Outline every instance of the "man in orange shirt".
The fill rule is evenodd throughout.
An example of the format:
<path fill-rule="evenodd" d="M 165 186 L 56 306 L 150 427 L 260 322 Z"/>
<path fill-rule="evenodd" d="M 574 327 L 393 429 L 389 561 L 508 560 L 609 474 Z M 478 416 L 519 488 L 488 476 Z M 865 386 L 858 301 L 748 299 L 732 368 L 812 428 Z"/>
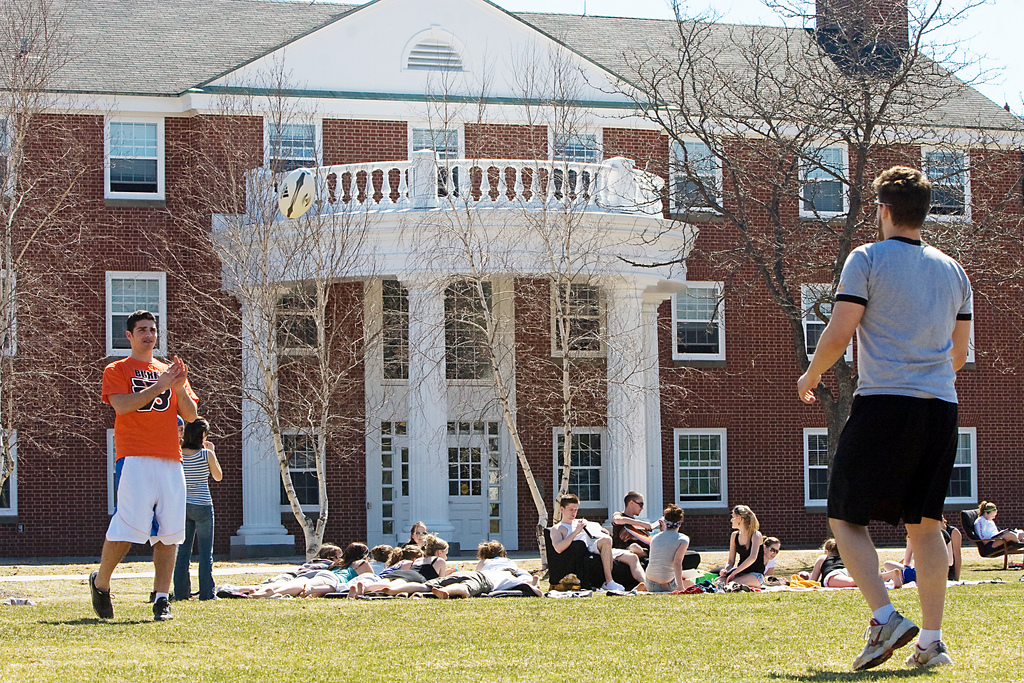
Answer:
<path fill-rule="evenodd" d="M 116 413 L 114 430 L 116 458 L 115 477 L 117 496 L 116 510 L 107 531 L 99 569 L 90 575 L 91 604 L 99 617 L 107 619 L 114 617 L 110 596 L 110 581 L 113 571 L 134 543 L 152 543 L 155 569 L 153 613 L 156 621 L 173 619 L 169 609 L 169 591 L 177 545 L 184 540 L 185 514 L 185 486 L 177 428 L 178 415 L 190 422 L 197 418 L 196 397 L 188 383 L 186 364 L 176 356 L 169 365 L 154 359 L 153 352 L 159 342 L 156 318 L 149 311 L 137 311 L 127 318 L 126 334 L 131 346 L 130 356 L 109 364 L 103 372 L 102 399 L 113 407 Z"/>

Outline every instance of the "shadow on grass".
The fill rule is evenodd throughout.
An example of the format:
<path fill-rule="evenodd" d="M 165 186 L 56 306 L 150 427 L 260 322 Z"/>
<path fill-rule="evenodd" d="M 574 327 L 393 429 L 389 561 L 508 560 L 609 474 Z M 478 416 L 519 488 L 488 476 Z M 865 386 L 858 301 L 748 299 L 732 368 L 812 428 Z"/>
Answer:
<path fill-rule="evenodd" d="M 937 673 L 936 669 L 929 669 L 881 670 L 875 669 L 859 671 L 833 671 L 812 669 L 810 673 L 800 674 L 787 674 L 771 673 L 767 677 L 772 680 L 807 681 L 856 681 L 882 674 L 888 679 L 910 679 Z"/>
<path fill-rule="evenodd" d="M 108 620 L 95 617 L 84 617 L 79 619 L 69 620 L 40 620 L 38 623 L 51 626 L 75 626 L 98 625 L 121 626 L 128 626 L 140 624 L 150 624 L 157 623 L 150 619 L 119 619 L 115 621 Z"/>

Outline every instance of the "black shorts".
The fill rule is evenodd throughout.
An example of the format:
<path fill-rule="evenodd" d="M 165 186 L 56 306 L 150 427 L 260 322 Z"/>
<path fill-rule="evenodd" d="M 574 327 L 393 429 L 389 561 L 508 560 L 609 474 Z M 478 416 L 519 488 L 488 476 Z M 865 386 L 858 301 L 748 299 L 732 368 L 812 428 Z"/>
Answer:
<path fill-rule="evenodd" d="M 958 435 L 957 404 L 940 400 L 896 395 L 855 396 L 849 418 L 840 436 L 829 483 L 828 500 L 828 517 L 866 526 L 872 520 L 880 520 L 895 526 L 901 521 L 915 525 L 925 518 L 940 520 L 956 454 Z"/>

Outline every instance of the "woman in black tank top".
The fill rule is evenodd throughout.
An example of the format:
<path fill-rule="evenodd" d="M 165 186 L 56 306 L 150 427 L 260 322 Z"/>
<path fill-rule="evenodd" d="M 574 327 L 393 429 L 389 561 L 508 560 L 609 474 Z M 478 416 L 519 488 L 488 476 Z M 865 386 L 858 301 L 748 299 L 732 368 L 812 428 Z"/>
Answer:
<path fill-rule="evenodd" d="M 737 505 L 732 509 L 731 522 L 734 531 L 730 538 L 730 550 L 727 567 L 720 572 L 720 583 L 736 582 L 753 587 L 762 586 L 765 572 L 763 538 L 759 530 L 759 523 L 757 517 L 749 507 L 744 505 Z"/>

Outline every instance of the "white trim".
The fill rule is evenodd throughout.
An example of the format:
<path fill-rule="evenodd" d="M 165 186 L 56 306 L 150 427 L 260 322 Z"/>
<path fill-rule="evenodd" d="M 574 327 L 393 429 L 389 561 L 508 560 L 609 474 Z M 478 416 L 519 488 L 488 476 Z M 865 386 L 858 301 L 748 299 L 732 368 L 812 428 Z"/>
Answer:
<path fill-rule="evenodd" d="M 809 437 L 814 436 L 828 436 L 828 428 L 803 428 L 803 470 L 804 492 L 804 506 L 819 506 L 823 505 L 827 502 L 827 498 L 811 498 L 810 493 L 810 478 L 809 476 L 811 467 L 809 463 Z M 825 469 L 826 473 L 829 471 L 826 463 Z M 815 466 L 815 469 L 820 469 L 820 466 Z"/>
<path fill-rule="evenodd" d="M 600 358 L 605 357 L 607 350 L 606 340 L 607 336 L 606 322 L 607 316 L 606 306 L 607 302 L 604 289 L 598 285 L 585 282 L 571 282 L 567 283 L 550 283 L 550 310 L 549 314 L 550 328 L 551 356 L 559 359 L 565 355 L 574 358 Z M 556 297 L 561 295 L 556 291 L 565 285 L 571 287 L 575 285 L 592 287 L 597 290 L 598 300 L 598 338 L 600 349 L 592 351 L 570 349 L 567 354 L 563 354 L 561 347 L 557 340 L 557 318 Z M 567 315 L 570 325 L 575 316 Z M 581 317 L 577 319 L 591 319 Z"/>
<path fill-rule="evenodd" d="M 576 427 L 572 429 L 572 436 L 586 435 L 598 435 L 601 439 L 601 464 L 599 468 L 590 467 L 577 469 L 597 470 L 599 472 L 600 500 L 589 500 L 580 502 L 580 507 L 589 509 L 594 508 L 607 508 L 607 494 L 609 486 L 607 462 L 607 451 L 608 435 L 606 427 Z M 552 468 L 553 474 L 551 491 L 553 496 L 557 496 L 561 477 L 561 469 L 559 465 L 559 457 L 561 453 L 559 446 L 559 437 L 564 435 L 564 427 L 554 427 L 552 433 Z"/>
<path fill-rule="evenodd" d="M 680 321 L 678 317 L 678 297 L 686 292 L 673 294 L 671 302 L 672 310 L 672 354 L 673 360 L 694 360 L 717 361 L 726 360 L 726 342 L 724 314 L 725 301 L 723 295 L 723 282 L 693 281 L 687 283 L 687 288 L 692 288 L 714 289 L 718 298 L 717 307 L 718 341 L 718 351 L 714 353 L 682 353 L 678 351 L 678 329 Z M 697 322 L 691 319 L 686 322 Z"/>
<path fill-rule="evenodd" d="M 12 298 L 10 302 L 11 311 L 9 329 L 9 344 L 5 349 L 3 345 L 0 345 L 0 354 L 4 355 L 13 356 L 17 356 L 17 278 L 16 273 L 11 275 L 12 281 L 12 286 L 11 290 Z M 7 271 L 0 271 L 0 280 L 8 276 Z M 0 325 L 5 325 L 7 321 L 0 321 Z"/>
<path fill-rule="evenodd" d="M 152 114 L 144 114 L 120 115 L 106 115 L 104 123 L 104 199 L 165 200 L 165 117 Z M 110 122 L 127 123 L 156 123 L 157 129 L 157 189 L 156 193 L 130 192 L 114 192 L 110 190 Z"/>
<path fill-rule="evenodd" d="M 817 299 L 811 290 L 820 288 L 820 291 L 830 291 L 832 286 L 830 283 L 803 283 L 801 286 L 801 309 L 802 317 L 801 322 L 803 330 L 805 349 L 809 360 L 813 359 L 813 353 L 809 350 L 807 342 L 808 336 L 808 316 L 811 314 L 813 301 L 807 301 L 813 297 Z M 853 339 L 852 337 L 844 354 L 844 359 L 848 362 L 852 362 L 853 358 Z M 815 322 L 824 326 L 828 324 L 818 319 Z"/>
<path fill-rule="evenodd" d="M 17 446 L 17 429 L 11 431 L 10 446 L 11 453 L 13 460 L 13 469 L 7 481 L 9 488 L 10 498 L 8 507 L 0 507 L 0 515 L 5 516 L 14 516 L 18 514 L 18 492 L 17 479 L 18 469 Z"/>
<path fill-rule="evenodd" d="M 157 280 L 159 284 L 159 311 L 149 311 L 158 317 L 158 344 L 154 351 L 155 356 L 164 356 L 167 352 L 167 310 L 166 273 L 161 271 L 105 271 L 105 304 L 106 356 L 111 357 L 128 357 L 131 353 L 131 349 L 113 349 L 112 300 L 112 280 L 118 279 Z M 117 315 L 124 315 L 122 311 Z"/>
<path fill-rule="evenodd" d="M 805 150 L 799 160 L 800 169 L 799 174 L 799 215 L 803 218 L 830 218 L 846 214 L 849 210 L 848 180 L 849 176 L 849 150 L 846 144 L 825 144 L 813 150 Z M 807 179 L 807 172 L 815 170 L 822 171 L 822 165 L 812 165 L 806 157 L 828 149 L 839 149 L 842 159 L 841 178 L 821 179 L 812 182 L 839 182 L 843 206 L 842 210 L 838 211 L 807 210 L 804 206 L 804 189 L 810 184 Z"/>
<path fill-rule="evenodd" d="M 727 472 L 727 428 L 675 428 L 673 432 L 673 451 L 674 465 L 673 474 L 675 503 L 684 508 L 719 508 L 727 505 L 728 497 Z M 679 448 L 679 436 L 716 435 L 720 437 L 720 486 L 719 499 L 712 501 L 698 501 L 687 499 L 682 499 L 679 484 L 680 457 Z"/>
<path fill-rule="evenodd" d="M 671 213 L 682 213 L 684 209 L 676 201 L 675 187 L 680 171 L 683 145 L 677 140 L 672 140 L 670 147 L 670 162 L 669 185 Z M 683 143 L 693 143 L 702 144 L 708 148 L 708 153 L 715 165 L 714 173 L 717 193 L 716 198 L 720 204 L 723 200 L 723 173 L 721 161 L 703 141 L 695 139 L 687 140 L 683 139 Z M 694 206 L 684 210 L 689 212 L 703 212 L 718 213 L 715 208 L 708 206 Z"/>
<path fill-rule="evenodd" d="M 970 436 L 970 461 L 969 465 L 970 473 L 970 495 L 966 497 L 948 497 L 944 500 L 946 505 L 976 505 L 978 502 L 978 471 L 977 448 L 977 427 L 960 427 L 958 430 L 958 450 L 959 448 L 959 436 Z"/>
<path fill-rule="evenodd" d="M 116 495 L 115 474 L 116 456 L 114 428 L 106 429 L 107 455 L 107 497 L 108 509 L 107 514 L 111 516 L 116 512 Z"/>
<path fill-rule="evenodd" d="M 972 312 L 972 317 L 970 324 L 968 346 L 968 351 L 965 363 L 976 363 L 975 344 L 975 336 L 976 318 Z"/>
<path fill-rule="evenodd" d="M 927 175 L 928 171 L 927 154 L 932 153 L 941 153 L 946 152 L 962 154 L 964 167 L 964 212 L 960 214 L 940 214 L 929 212 L 926 220 L 943 222 L 956 221 L 970 222 L 972 214 L 971 165 L 969 149 L 939 149 L 932 146 L 921 145 L 921 167 Z M 932 180 L 934 186 L 936 181 Z"/>
<path fill-rule="evenodd" d="M 313 166 L 322 166 L 323 138 L 323 117 L 318 114 L 304 115 L 295 115 L 288 120 L 282 121 L 282 125 L 314 125 L 314 137 L 313 141 L 314 153 Z M 271 157 L 272 147 L 269 127 L 273 122 L 264 114 L 263 119 L 263 141 L 264 157 L 263 164 L 265 168 L 272 168 Z"/>
<path fill-rule="evenodd" d="M 281 432 L 283 446 L 285 436 L 306 436 L 313 437 L 318 442 L 314 445 L 318 448 L 319 434 L 314 430 L 288 429 Z M 300 508 L 304 513 L 311 512 L 319 512 L 320 508 L 319 493 L 319 489 L 317 495 L 318 501 L 314 504 L 300 504 Z M 317 450 L 314 449 L 314 468 L 292 468 L 289 461 L 289 475 L 298 472 L 316 472 L 315 459 Z M 281 495 L 283 488 L 283 483 L 279 475 L 278 480 L 278 489 L 276 493 L 276 499 L 280 500 Z M 291 504 L 280 504 L 281 513 L 291 513 L 292 509 Z M 280 472 L 280 463 L 278 463 L 278 468 Z"/>
<path fill-rule="evenodd" d="M 457 132 L 458 150 L 454 159 L 466 159 L 465 128 L 464 123 L 458 122 L 448 121 L 446 126 L 442 127 L 436 124 L 444 122 L 433 121 L 428 119 L 413 119 L 407 121 L 407 158 L 412 159 L 412 153 L 418 150 L 414 149 L 413 134 L 413 130 L 420 130 L 437 131 L 444 130 L 449 131 L 453 130 Z M 441 158 L 441 162 L 446 161 Z"/>

